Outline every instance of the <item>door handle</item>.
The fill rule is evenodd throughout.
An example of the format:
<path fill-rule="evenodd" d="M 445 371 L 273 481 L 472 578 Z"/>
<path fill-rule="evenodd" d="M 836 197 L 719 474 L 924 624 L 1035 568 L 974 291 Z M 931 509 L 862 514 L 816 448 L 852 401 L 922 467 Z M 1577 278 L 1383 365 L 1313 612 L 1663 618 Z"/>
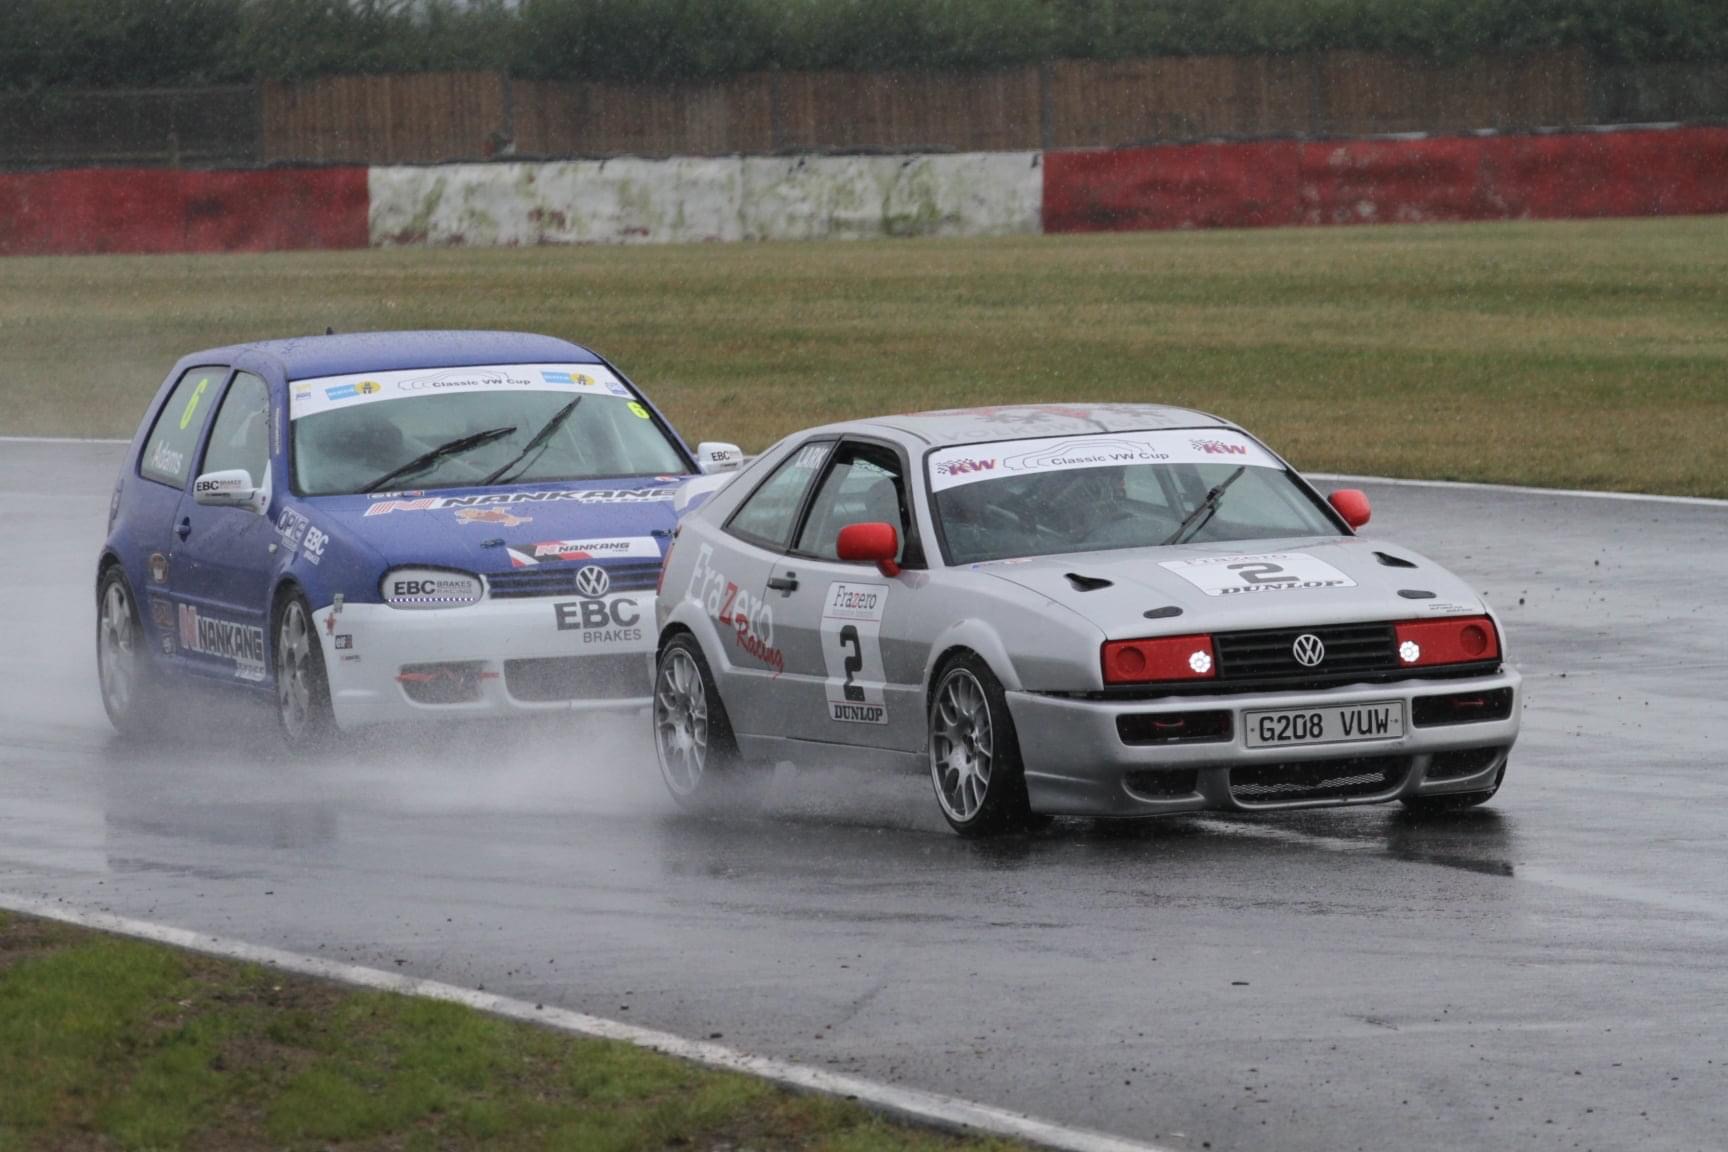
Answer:
<path fill-rule="evenodd" d="M 782 576 L 771 576 L 766 582 L 768 588 L 788 594 L 798 589 L 799 584 L 795 573 L 789 572 Z"/>
<path fill-rule="evenodd" d="M 189 517 L 182 519 L 176 529 L 176 535 L 182 540 L 187 539 L 191 533 L 191 523 Z"/>

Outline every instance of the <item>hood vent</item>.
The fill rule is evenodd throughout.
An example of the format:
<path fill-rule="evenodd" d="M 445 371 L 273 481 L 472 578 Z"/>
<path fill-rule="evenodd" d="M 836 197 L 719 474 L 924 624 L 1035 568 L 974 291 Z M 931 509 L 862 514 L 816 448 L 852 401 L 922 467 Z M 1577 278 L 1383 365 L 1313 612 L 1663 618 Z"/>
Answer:
<path fill-rule="evenodd" d="M 1103 578 L 1091 577 L 1071 572 L 1065 573 L 1065 577 L 1076 591 L 1089 592 L 1108 588 L 1113 586 L 1113 581 Z"/>
<path fill-rule="evenodd" d="M 1414 562 L 1388 553 L 1377 551 L 1373 553 L 1380 564 L 1391 567 L 1412 569 L 1418 567 Z"/>
<path fill-rule="evenodd" d="M 1144 618 L 1151 619 L 1162 619 L 1176 617 L 1183 614 L 1183 608 L 1171 605 L 1148 610 L 1143 613 Z"/>
<path fill-rule="evenodd" d="M 1423 600 L 1435 598 L 1435 593 L 1427 590 L 1411 589 L 1400 589 L 1398 595 L 1403 598 L 1413 600 Z"/>

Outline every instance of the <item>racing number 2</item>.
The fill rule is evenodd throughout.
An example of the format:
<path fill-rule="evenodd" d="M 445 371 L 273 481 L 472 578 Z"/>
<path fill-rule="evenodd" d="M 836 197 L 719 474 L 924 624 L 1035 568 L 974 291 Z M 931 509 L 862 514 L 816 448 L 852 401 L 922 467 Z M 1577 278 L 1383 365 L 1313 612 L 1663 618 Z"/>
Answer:
<path fill-rule="evenodd" d="M 845 676 L 843 684 L 843 694 L 846 701 L 862 702 L 866 699 L 864 689 L 855 682 L 855 677 L 863 668 L 862 646 L 856 625 L 848 624 L 842 627 L 838 635 L 843 657 Z"/>

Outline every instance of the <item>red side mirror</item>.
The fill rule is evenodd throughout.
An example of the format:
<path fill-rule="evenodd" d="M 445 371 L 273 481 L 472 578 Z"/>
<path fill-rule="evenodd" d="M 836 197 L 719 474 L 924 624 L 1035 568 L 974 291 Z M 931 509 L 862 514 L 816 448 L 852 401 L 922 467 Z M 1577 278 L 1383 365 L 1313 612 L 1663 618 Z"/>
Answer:
<path fill-rule="evenodd" d="M 1337 490 L 1329 495 L 1328 500 L 1353 531 L 1367 524 L 1371 518 L 1371 507 L 1369 499 L 1363 491 L 1354 489 Z"/>
<path fill-rule="evenodd" d="M 896 576 L 900 570 L 896 560 L 899 549 L 898 533 L 895 527 L 887 522 L 868 522 L 847 525 L 841 529 L 837 542 L 838 558 L 843 561 L 873 562 L 885 576 Z"/>

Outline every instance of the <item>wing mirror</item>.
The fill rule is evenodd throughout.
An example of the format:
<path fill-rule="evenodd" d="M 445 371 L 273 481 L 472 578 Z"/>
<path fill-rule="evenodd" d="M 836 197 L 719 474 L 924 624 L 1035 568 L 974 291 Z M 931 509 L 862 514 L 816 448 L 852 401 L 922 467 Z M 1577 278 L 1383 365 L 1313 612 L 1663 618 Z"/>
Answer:
<path fill-rule="evenodd" d="M 705 474 L 735 471 L 743 464 L 743 454 L 739 445 L 722 442 L 702 442 L 697 447 L 696 458 L 700 471 Z"/>
<path fill-rule="evenodd" d="M 874 563 L 884 576 L 893 577 L 901 571 L 897 561 L 899 542 L 896 527 L 886 522 L 867 522 L 847 525 L 841 529 L 837 542 L 838 558 L 843 561 L 867 562 Z"/>
<path fill-rule="evenodd" d="M 264 506 L 264 490 L 255 486 L 249 473 L 243 469 L 231 469 L 200 474 L 194 482 L 193 491 L 195 503 L 206 506 L 243 508 L 262 513 Z"/>
<path fill-rule="evenodd" d="M 1371 507 L 1369 499 L 1363 491 L 1354 489 L 1346 489 L 1333 492 L 1328 497 L 1328 501 L 1344 520 L 1352 530 L 1359 529 L 1371 520 Z"/>

